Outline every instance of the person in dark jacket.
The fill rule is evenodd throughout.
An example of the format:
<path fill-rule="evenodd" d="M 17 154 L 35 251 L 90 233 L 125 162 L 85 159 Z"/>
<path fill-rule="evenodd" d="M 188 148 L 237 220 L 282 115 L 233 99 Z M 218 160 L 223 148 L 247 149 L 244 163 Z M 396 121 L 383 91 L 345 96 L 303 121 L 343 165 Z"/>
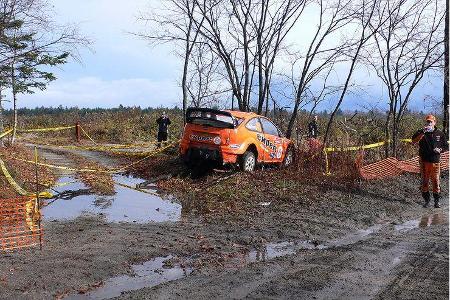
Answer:
<path fill-rule="evenodd" d="M 315 140 L 318 136 L 318 126 L 317 122 L 318 118 L 316 114 L 313 119 L 308 125 L 308 137 L 311 138 L 315 138 Z"/>
<path fill-rule="evenodd" d="M 418 130 L 412 137 L 413 144 L 419 143 L 419 151 L 421 175 L 421 189 L 424 200 L 424 207 L 428 207 L 430 201 L 429 182 L 431 178 L 434 203 L 434 207 L 439 209 L 440 191 L 440 155 L 447 146 L 443 132 L 442 132 L 436 128 L 436 118 L 432 115 L 426 115 L 426 124 L 423 128 Z"/>
<path fill-rule="evenodd" d="M 163 141 L 167 141 L 168 133 L 168 127 L 171 123 L 170 119 L 168 117 L 164 111 L 160 118 L 157 119 L 158 129 L 158 137 L 157 135 L 158 142 L 158 146 L 156 147 L 160 148 L 161 146 L 161 142 Z"/>

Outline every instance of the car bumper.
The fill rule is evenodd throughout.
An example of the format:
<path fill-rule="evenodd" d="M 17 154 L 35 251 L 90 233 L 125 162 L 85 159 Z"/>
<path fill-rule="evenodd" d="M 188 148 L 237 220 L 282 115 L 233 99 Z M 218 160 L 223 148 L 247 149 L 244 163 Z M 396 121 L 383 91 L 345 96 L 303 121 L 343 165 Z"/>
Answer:
<path fill-rule="evenodd" d="M 231 164 L 236 163 L 237 159 L 237 154 L 226 151 L 221 147 L 213 149 L 205 147 L 190 147 L 186 150 L 181 152 L 184 161 L 188 163 L 190 162 L 210 160 L 211 161 L 218 161 L 224 164 Z"/>

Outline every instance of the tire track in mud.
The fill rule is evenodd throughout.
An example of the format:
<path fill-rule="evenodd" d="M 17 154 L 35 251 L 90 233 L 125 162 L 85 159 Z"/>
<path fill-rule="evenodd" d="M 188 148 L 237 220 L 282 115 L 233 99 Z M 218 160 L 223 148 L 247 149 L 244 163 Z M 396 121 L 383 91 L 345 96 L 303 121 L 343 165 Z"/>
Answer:
<path fill-rule="evenodd" d="M 257 299 L 264 298 L 297 299 L 431 299 L 448 299 L 448 224 L 441 224 L 423 228 L 417 228 L 405 231 L 396 231 L 392 225 L 385 225 L 383 229 L 369 238 L 349 245 L 321 250 L 300 250 L 296 254 L 278 258 L 264 262 L 254 263 L 242 268 L 220 272 L 211 270 L 201 274 L 194 274 L 186 278 L 157 287 L 126 293 L 117 299 L 133 299 L 137 298 L 150 299 L 182 299 L 186 298 L 197 299 L 215 298 L 222 299 Z"/>
<path fill-rule="evenodd" d="M 448 294 L 448 287 L 441 292 L 438 288 L 424 294 L 424 288 L 417 289 L 417 274 L 422 274 L 421 279 L 428 282 L 426 288 L 435 284 L 436 280 L 435 275 L 428 275 L 438 272 L 441 278 L 446 278 L 444 271 L 433 258 L 439 246 L 435 243 L 433 249 L 427 251 L 416 248 L 426 246 L 422 244 L 417 245 L 417 240 L 408 232 L 408 240 L 403 236 L 377 235 L 367 241 L 359 242 L 353 245 L 333 248 L 319 252 L 307 253 L 304 258 L 300 257 L 308 250 L 298 252 L 299 256 L 276 259 L 262 264 L 255 274 L 253 265 L 244 270 L 238 270 L 233 273 L 216 274 L 217 277 L 200 279 L 196 277 L 180 280 L 181 288 L 186 292 L 164 295 L 173 298 L 188 296 L 195 298 L 206 298 L 211 297 L 239 299 L 244 298 L 264 298 L 268 297 L 283 298 L 307 298 L 330 299 L 342 298 L 373 299 L 397 299 L 424 298 L 442 298 Z M 325 220 L 316 220 L 308 218 L 309 223 L 323 228 L 329 227 L 331 231 L 340 232 L 345 225 L 340 222 L 342 215 L 337 213 L 344 208 L 335 208 L 334 210 L 324 212 Z M 209 287 L 197 292 L 193 292 L 199 285 Z M 96 161 L 101 161 L 101 157 L 88 157 Z M 129 295 L 144 296 L 138 291 Z M 154 288 L 158 290 L 163 289 L 165 285 Z M 435 280 L 430 280 L 430 276 Z"/>
<path fill-rule="evenodd" d="M 405 299 L 409 298 L 424 299 L 448 299 L 448 276 L 449 272 L 448 263 L 448 245 L 434 241 L 433 240 L 431 245 L 425 245 L 419 248 L 416 252 L 411 254 L 402 266 L 397 277 L 377 295 L 377 299 L 397 298 Z M 439 236 L 435 238 L 445 240 L 445 236 Z"/>

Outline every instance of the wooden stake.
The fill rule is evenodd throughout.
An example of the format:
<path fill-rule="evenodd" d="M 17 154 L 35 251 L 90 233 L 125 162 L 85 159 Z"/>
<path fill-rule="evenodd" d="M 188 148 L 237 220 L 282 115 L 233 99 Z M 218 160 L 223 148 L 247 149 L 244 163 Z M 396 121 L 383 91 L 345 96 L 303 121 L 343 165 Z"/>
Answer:
<path fill-rule="evenodd" d="M 76 138 L 78 143 L 80 143 L 81 139 L 81 133 L 80 126 L 79 122 L 76 122 L 76 127 L 75 125 L 76 133 Z"/>
<path fill-rule="evenodd" d="M 40 213 L 41 205 L 39 195 L 39 186 L 38 167 L 38 155 L 37 148 L 35 145 L 34 149 L 35 157 L 35 167 L 36 187 L 36 196 L 35 209 L 35 214 L 37 208 L 37 213 Z M 41 216 L 39 216 L 38 225 L 39 234 L 39 238 L 40 250 L 42 250 L 42 240 L 41 221 Z"/>

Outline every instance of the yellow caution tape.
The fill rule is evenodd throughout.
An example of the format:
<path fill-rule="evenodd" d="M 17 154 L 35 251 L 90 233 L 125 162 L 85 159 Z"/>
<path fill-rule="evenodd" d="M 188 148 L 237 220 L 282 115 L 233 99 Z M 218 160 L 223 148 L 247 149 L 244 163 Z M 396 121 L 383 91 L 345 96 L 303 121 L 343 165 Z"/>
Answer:
<path fill-rule="evenodd" d="M 90 140 L 96 145 L 97 145 L 99 144 L 95 142 L 84 129 L 80 124 L 79 126 L 82 131 L 86 136 Z"/>
<path fill-rule="evenodd" d="M 367 145 L 359 146 L 348 147 L 340 148 L 339 147 L 335 148 L 333 147 L 325 148 L 326 152 L 330 152 L 349 151 L 354 151 L 367 149 L 376 148 L 384 145 L 387 143 L 384 141 L 380 142 Z M 400 139 L 401 142 L 411 143 L 412 141 L 412 139 L 408 138 L 404 139 Z M 392 141 L 388 141 L 389 144 Z"/>
<path fill-rule="evenodd" d="M 160 148 L 153 151 L 144 157 L 134 162 L 120 168 L 120 170 L 124 171 L 125 170 L 132 166 L 137 164 L 157 154 L 158 154 L 167 149 L 174 146 L 180 142 L 181 141 L 176 141 L 172 143 Z"/>
<path fill-rule="evenodd" d="M 82 131 L 90 141 L 97 145 L 96 147 L 100 147 L 102 149 L 107 149 L 111 148 L 112 149 L 116 148 L 121 149 L 130 148 L 134 148 L 147 147 L 153 145 L 155 145 L 159 143 L 158 141 L 153 141 L 139 145 L 140 144 L 125 144 L 105 145 L 100 145 L 93 139 L 81 125 L 79 125 Z M 94 147 L 91 146 L 92 150 Z"/>
<path fill-rule="evenodd" d="M 112 171 L 108 170 L 97 169 L 87 168 L 83 168 L 77 169 L 79 168 L 73 168 L 64 166 L 52 165 L 53 164 L 39 163 L 38 161 L 37 165 L 55 169 L 67 170 L 71 171 L 80 172 L 96 172 L 109 173 Z M 16 158 L 12 157 L 11 159 L 12 159 L 28 163 L 33 164 L 37 164 L 33 161 L 27 160 L 26 159 Z"/>
<path fill-rule="evenodd" d="M 55 127 L 48 128 L 44 128 L 26 129 L 18 129 L 17 132 L 39 132 L 54 131 L 58 131 L 67 129 L 71 129 L 76 127 L 74 124 L 73 126 Z"/>
<path fill-rule="evenodd" d="M 2 138 L 6 136 L 12 132 L 13 130 L 14 129 L 11 129 L 7 130 L 4 132 L 0 134 L 0 138 Z"/>
<path fill-rule="evenodd" d="M 36 197 L 36 193 L 30 193 L 28 192 L 17 184 L 17 183 L 12 177 L 6 167 L 2 159 L 0 159 L 0 167 L 9 184 L 15 189 L 17 193 L 23 196 L 27 196 Z M 52 198 L 53 196 L 51 193 L 47 192 L 40 192 L 38 197 L 45 198 Z"/>
<path fill-rule="evenodd" d="M 104 169 L 82 168 L 74 168 L 68 167 L 49 164 L 43 163 L 36 163 L 37 165 L 56 169 L 67 170 L 77 172 L 89 172 L 114 173 L 119 173 L 124 171 L 130 167 L 139 163 L 146 159 L 147 159 L 179 143 L 179 140 L 164 147 L 158 149 L 154 151 L 144 153 L 146 156 L 130 164 L 113 169 Z M 27 160 L 19 158 L 11 157 L 12 159 L 32 164 L 36 164 L 34 161 Z"/>
<path fill-rule="evenodd" d="M 385 145 L 385 144 L 384 140 L 383 142 L 380 142 L 367 145 L 359 146 L 348 147 L 340 148 L 329 147 L 324 149 L 327 152 L 331 152 L 350 151 L 354 151 L 366 149 L 375 148 Z"/>
<path fill-rule="evenodd" d="M 145 145 L 132 145 L 134 144 L 126 145 L 107 145 L 89 146 L 67 145 L 57 145 L 46 143 L 37 143 L 32 141 L 28 141 L 31 143 L 37 145 L 55 147 L 64 149 L 81 150 L 100 151 L 105 152 L 109 152 L 131 156 L 144 156 L 154 151 L 121 151 L 118 149 L 142 148 L 147 148 L 159 142 L 151 142 Z M 170 140 L 162 143 L 163 145 L 167 143 L 172 144 Z"/>
<path fill-rule="evenodd" d="M 74 180 L 72 181 L 59 183 L 49 184 L 40 183 L 40 185 L 44 186 L 48 188 L 52 188 L 65 186 L 73 184 L 78 182 L 78 180 Z"/>

